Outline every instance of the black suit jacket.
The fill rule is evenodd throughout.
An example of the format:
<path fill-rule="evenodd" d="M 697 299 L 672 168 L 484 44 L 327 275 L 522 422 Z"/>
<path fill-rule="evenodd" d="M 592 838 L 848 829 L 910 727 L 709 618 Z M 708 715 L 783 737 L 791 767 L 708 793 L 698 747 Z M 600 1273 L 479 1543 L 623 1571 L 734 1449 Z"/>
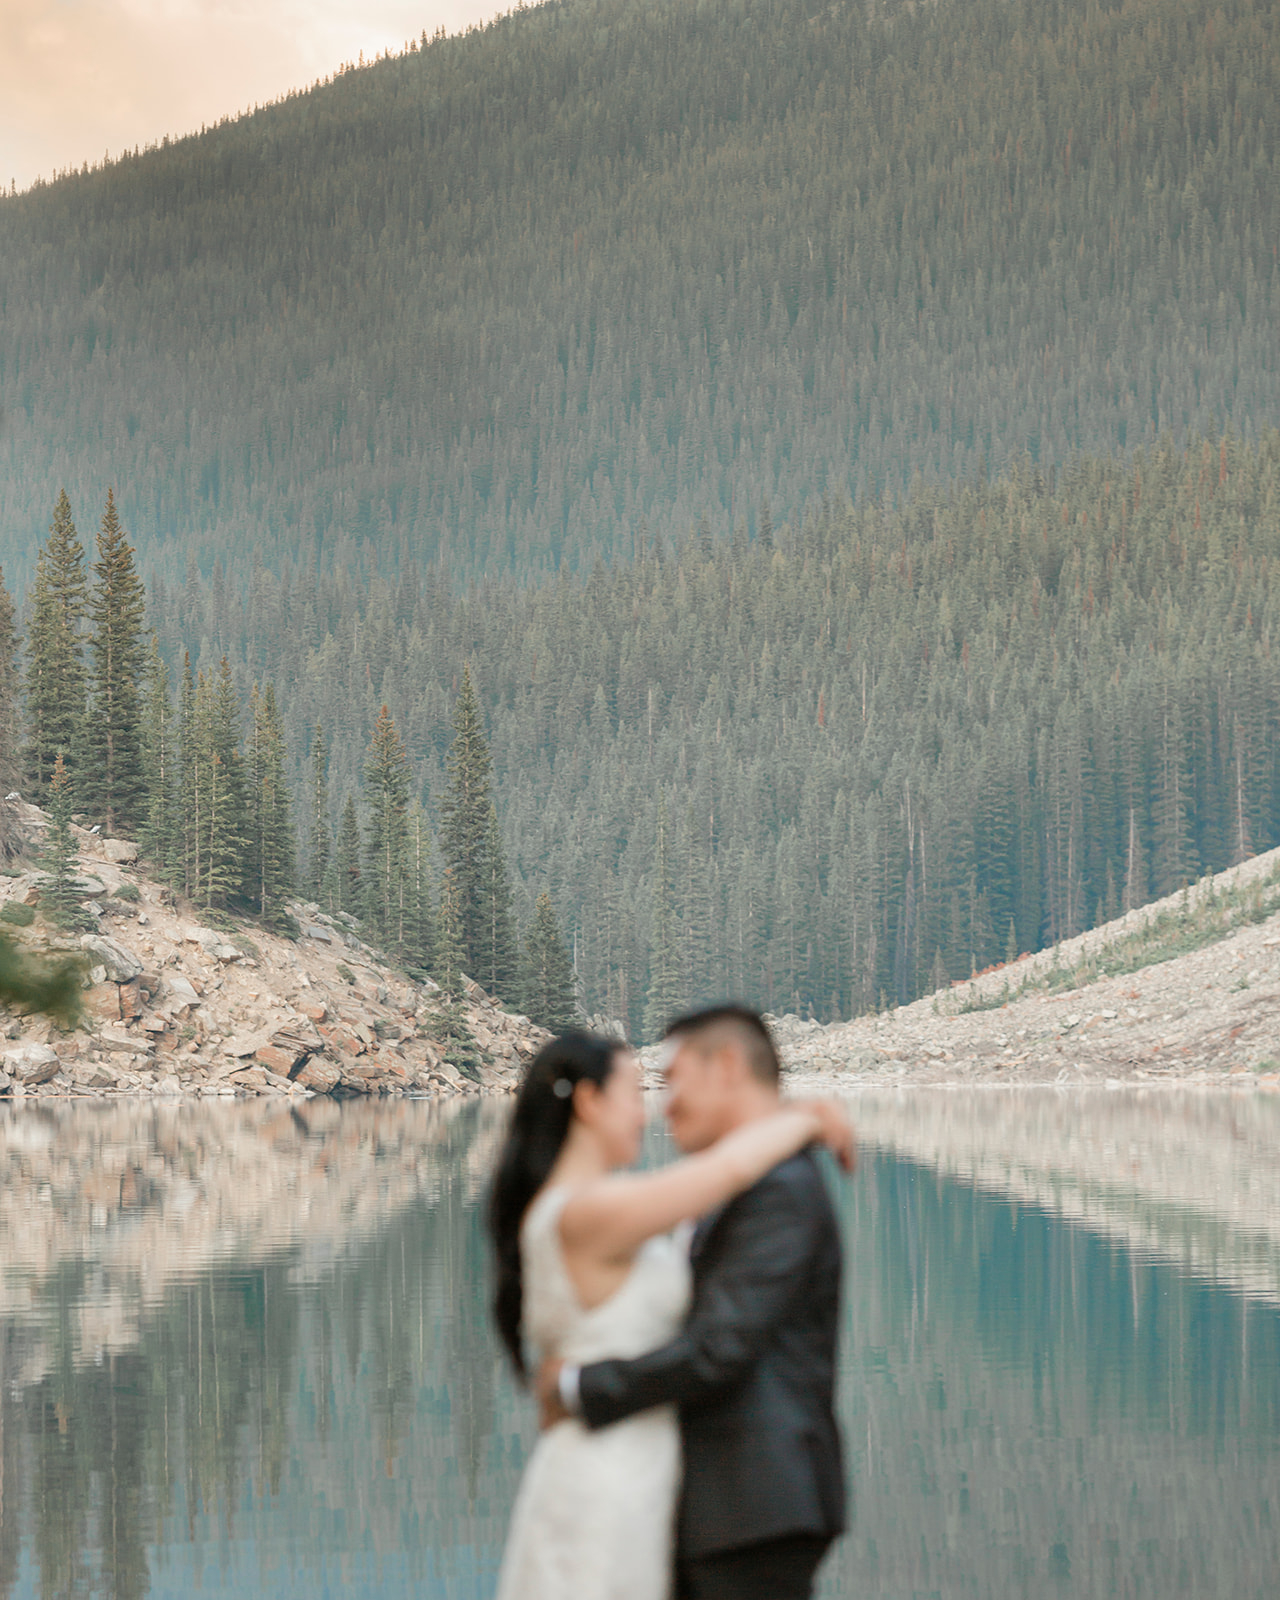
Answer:
<path fill-rule="evenodd" d="M 608 1360 L 582 1368 L 579 1393 L 584 1421 L 594 1429 L 664 1402 L 679 1406 L 684 1448 L 684 1477 L 676 1546 L 681 1559 L 694 1559 L 797 1533 L 833 1537 L 844 1530 L 845 1495 L 840 1444 L 834 1412 L 841 1251 L 836 1218 L 814 1154 L 808 1150 L 781 1164 L 701 1226 L 692 1241 L 693 1301 L 683 1332 L 668 1345 L 633 1360 Z"/>

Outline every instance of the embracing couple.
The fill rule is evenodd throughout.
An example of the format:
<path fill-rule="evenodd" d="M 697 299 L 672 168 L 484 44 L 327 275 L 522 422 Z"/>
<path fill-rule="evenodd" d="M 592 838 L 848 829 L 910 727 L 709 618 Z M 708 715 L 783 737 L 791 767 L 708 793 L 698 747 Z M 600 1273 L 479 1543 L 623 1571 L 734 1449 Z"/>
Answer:
<path fill-rule="evenodd" d="M 845 1499 L 839 1437 L 833 1411 L 841 1261 L 837 1221 L 811 1146 L 823 1142 L 848 1171 L 854 1163 L 853 1134 L 843 1111 L 827 1101 L 783 1102 L 778 1057 L 764 1021 L 750 1010 L 724 1005 L 679 1019 L 667 1034 L 666 1116 L 683 1158 L 655 1171 L 633 1172 L 646 1121 L 639 1066 L 628 1047 L 580 1033 L 559 1038 L 540 1051 L 521 1086 L 491 1196 L 490 1224 L 497 1258 L 496 1320 L 517 1372 L 527 1377 L 525 1350 L 534 1351 L 543 1429 L 519 1490 L 498 1588 L 502 1600 L 804 1600 L 830 1541 L 843 1530 Z"/>

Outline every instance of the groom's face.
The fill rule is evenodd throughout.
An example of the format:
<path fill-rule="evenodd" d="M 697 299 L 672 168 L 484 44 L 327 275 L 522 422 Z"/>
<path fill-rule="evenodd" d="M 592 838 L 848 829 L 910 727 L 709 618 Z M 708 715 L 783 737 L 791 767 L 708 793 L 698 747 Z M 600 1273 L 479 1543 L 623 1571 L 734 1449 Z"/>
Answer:
<path fill-rule="evenodd" d="M 666 1090 L 665 1114 L 672 1136 L 682 1152 L 691 1153 L 710 1147 L 732 1124 L 734 1063 L 727 1059 L 725 1049 L 708 1049 L 708 1041 L 694 1035 L 688 1038 L 678 1037 L 670 1043 L 670 1054 L 664 1070 Z"/>

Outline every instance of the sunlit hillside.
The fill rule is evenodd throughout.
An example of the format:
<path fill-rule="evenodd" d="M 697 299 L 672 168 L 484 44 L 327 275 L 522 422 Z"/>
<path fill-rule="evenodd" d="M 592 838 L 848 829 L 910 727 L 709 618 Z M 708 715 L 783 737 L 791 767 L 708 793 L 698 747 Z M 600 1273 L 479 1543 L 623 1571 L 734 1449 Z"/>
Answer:
<path fill-rule="evenodd" d="M 95 505 L 111 480 L 147 568 L 181 578 L 193 556 L 207 575 L 217 557 L 244 578 L 252 559 L 364 574 L 439 561 L 455 580 L 500 571 L 524 576 L 633 552 L 645 532 L 681 537 L 704 517 L 712 534 L 794 517 L 825 493 L 834 500 L 998 469 L 1026 450 L 1041 464 L 1229 426 L 1239 437 L 1280 416 L 1277 122 L 1280 74 L 1275 0 L 1082 0 L 813 6 L 812 0 L 567 0 L 383 61 L 252 116 L 0 203 L 0 562 L 22 589 L 58 487 Z"/>

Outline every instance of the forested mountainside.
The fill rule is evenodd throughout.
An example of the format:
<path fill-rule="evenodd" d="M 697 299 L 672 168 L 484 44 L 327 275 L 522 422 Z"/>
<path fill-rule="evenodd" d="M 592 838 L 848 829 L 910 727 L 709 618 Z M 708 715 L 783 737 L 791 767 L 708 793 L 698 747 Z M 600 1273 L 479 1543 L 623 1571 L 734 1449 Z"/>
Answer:
<path fill-rule="evenodd" d="M 632 562 L 525 590 L 510 579 L 458 597 L 438 578 L 361 581 L 350 573 L 282 580 L 259 568 L 243 602 L 215 583 L 152 588 L 152 613 L 167 652 L 186 644 L 208 669 L 226 652 L 242 682 L 272 680 L 298 774 L 315 724 L 326 733 L 330 830 L 359 782 L 381 703 L 387 703 L 410 753 L 413 788 L 437 817 L 460 677 L 469 665 L 485 708 L 497 796 L 521 921 L 538 892 L 549 890 L 575 948 L 586 1008 L 624 1018 L 639 1037 L 676 1004 L 728 992 L 828 1019 L 915 994 L 1058 938 L 1280 841 L 1280 433 L 1252 445 L 1223 440 L 1082 461 L 1055 478 L 1025 463 L 999 479 L 943 490 L 920 486 L 899 509 L 828 507 L 795 525 L 723 541 L 696 536 L 673 552 L 651 545 Z M 301 833 L 313 822 L 298 783 Z"/>
<path fill-rule="evenodd" d="M 243 585 L 251 558 L 353 574 L 439 564 L 455 581 L 500 571 L 525 576 L 633 554 L 644 527 L 673 538 L 705 516 L 712 533 L 844 499 L 995 470 L 1027 452 L 1041 465 L 1229 427 L 1240 438 L 1280 416 L 1279 21 L 1274 0 L 953 0 L 925 7 L 784 0 L 566 0 L 419 47 L 242 119 L 0 203 L 0 559 L 21 593 L 57 487 L 88 505 L 112 482 L 147 570 L 181 579 L 189 555 Z"/>

